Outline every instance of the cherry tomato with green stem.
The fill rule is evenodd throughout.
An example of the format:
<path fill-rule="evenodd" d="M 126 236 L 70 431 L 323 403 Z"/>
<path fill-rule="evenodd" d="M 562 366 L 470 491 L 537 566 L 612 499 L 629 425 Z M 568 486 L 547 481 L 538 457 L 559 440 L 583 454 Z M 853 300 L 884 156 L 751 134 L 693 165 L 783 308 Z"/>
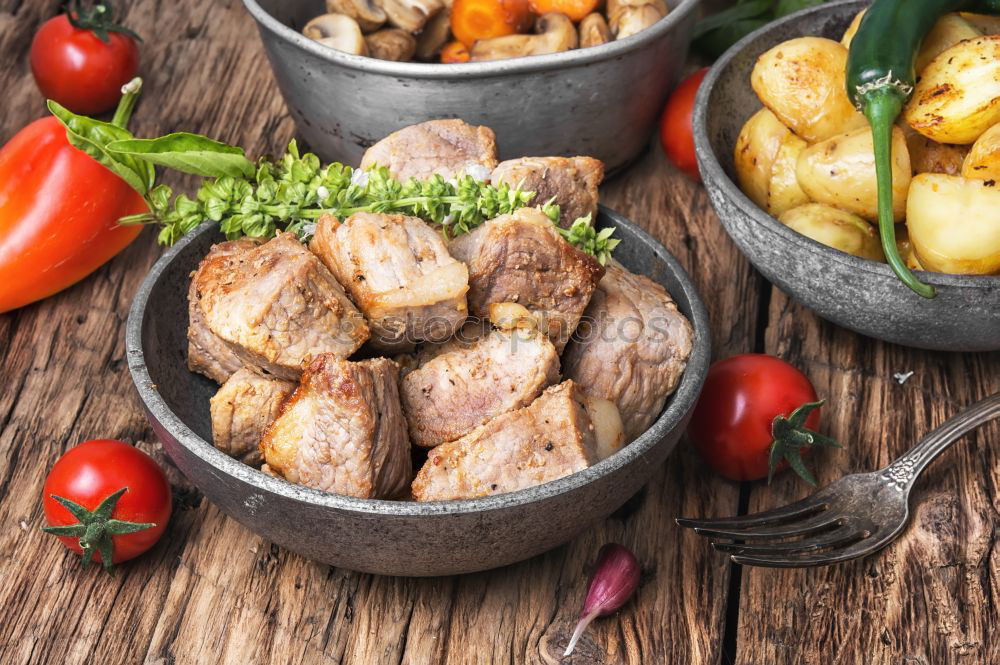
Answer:
<path fill-rule="evenodd" d="M 167 526 L 171 512 L 171 490 L 163 471 L 152 458 L 134 446 L 116 440 L 94 440 L 75 446 L 58 459 L 46 478 L 43 493 L 43 506 L 48 524 L 43 530 L 58 537 L 65 546 L 83 557 L 84 568 L 92 561 L 101 562 L 106 570 L 113 565 L 134 558 L 148 550 L 159 540 Z"/>
<path fill-rule="evenodd" d="M 665 153 L 676 166 L 696 181 L 701 182 L 697 164 L 692 129 L 692 114 L 695 96 L 701 83 L 709 69 L 703 68 L 688 76 L 674 91 L 668 100 L 660 120 L 660 140 Z"/>
<path fill-rule="evenodd" d="M 32 72 L 38 87 L 42 94 L 78 114 L 96 114 L 111 110 L 122 96 L 121 87 L 135 77 L 139 66 L 138 35 L 116 23 L 107 5 L 98 3 L 86 9 L 81 7 L 79 2 L 73 2 L 66 12 L 45 22 L 34 35 L 29 55 Z"/>
<path fill-rule="evenodd" d="M 806 481 L 815 486 L 815 480 L 802 461 L 801 454 L 815 446 L 840 447 L 836 442 L 816 431 L 819 426 L 821 401 L 809 379 L 798 369 L 778 357 L 760 354 L 737 355 L 715 363 L 709 370 L 703 390 L 696 405 L 688 431 L 689 438 L 706 463 L 718 473 L 731 480 L 744 481 L 770 478 L 774 473 L 790 466 Z"/>

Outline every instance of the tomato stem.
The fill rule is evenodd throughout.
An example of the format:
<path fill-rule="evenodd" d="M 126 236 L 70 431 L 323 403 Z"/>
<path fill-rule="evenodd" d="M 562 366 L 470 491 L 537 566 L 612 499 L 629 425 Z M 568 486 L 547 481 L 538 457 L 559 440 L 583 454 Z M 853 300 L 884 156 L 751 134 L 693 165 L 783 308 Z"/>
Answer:
<path fill-rule="evenodd" d="M 114 542 L 112 536 L 136 533 L 157 526 L 152 523 L 138 523 L 112 519 L 111 516 L 118 501 L 129 488 L 125 487 L 105 498 L 95 510 L 91 511 L 68 499 L 54 495 L 50 497 L 65 507 L 79 523 L 63 526 L 50 526 L 41 528 L 44 532 L 61 537 L 69 537 L 78 538 L 78 543 L 82 551 L 83 567 L 88 567 L 95 553 L 99 555 L 105 570 L 110 572 L 113 567 Z"/>
<path fill-rule="evenodd" d="M 96 36 L 103 42 L 110 43 L 109 32 L 115 32 L 126 35 L 138 41 L 142 41 L 141 37 L 133 31 L 120 24 L 116 23 L 111 8 L 103 2 L 98 2 L 89 8 L 82 8 L 80 0 L 72 0 L 66 14 L 71 25 L 77 29 L 89 31 Z"/>
<path fill-rule="evenodd" d="M 142 85 L 142 79 L 136 76 L 122 87 L 122 97 L 117 107 L 114 115 L 112 119 L 111 124 L 122 128 L 126 128 L 135 108 Z"/>
<path fill-rule="evenodd" d="M 787 461 L 790 467 L 804 480 L 812 486 L 817 484 L 815 479 L 805 466 L 801 457 L 801 451 L 814 446 L 843 447 L 833 439 L 806 428 L 805 422 L 812 411 L 821 407 L 825 400 L 815 402 L 803 404 L 788 416 L 778 415 L 772 422 L 772 441 L 769 458 L 768 485 L 771 482 L 773 475 L 782 461 Z"/>

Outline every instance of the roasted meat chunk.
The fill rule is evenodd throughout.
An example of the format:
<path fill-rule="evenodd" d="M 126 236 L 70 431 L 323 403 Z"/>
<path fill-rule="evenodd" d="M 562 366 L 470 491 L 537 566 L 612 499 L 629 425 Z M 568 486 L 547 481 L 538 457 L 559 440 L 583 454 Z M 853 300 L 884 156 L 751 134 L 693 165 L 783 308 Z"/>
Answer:
<path fill-rule="evenodd" d="M 450 254 L 469 265 L 469 289 L 468 300 L 471 313 L 479 317 L 489 317 L 489 304 L 512 302 L 523 306 L 538 318 L 540 329 L 546 332 L 560 353 L 576 327 L 604 271 L 603 266 L 593 257 L 576 248 L 563 238 L 547 216 L 537 208 L 522 208 L 510 215 L 503 215 L 487 222 L 468 234 L 455 238 L 449 245 Z"/>
<path fill-rule="evenodd" d="M 593 425 L 584 408 L 577 388 L 571 380 L 549 388 L 528 407 L 500 415 L 460 439 L 434 448 L 412 484 L 413 496 L 418 501 L 446 500 L 476 497 L 513 491 L 551 481 L 588 467 L 598 459 Z"/>
<path fill-rule="evenodd" d="M 383 351 L 396 351 L 411 348 L 415 342 L 424 340 L 441 341 L 448 339 L 462 326 L 468 315 L 466 295 L 469 288 L 467 267 L 451 257 L 440 234 L 418 218 L 372 213 L 356 213 L 342 223 L 328 214 L 319 220 L 310 247 L 345 287 L 370 324 L 372 346 Z"/>
<path fill-rule="evenodd" d="M 585 323 L 581 325 L 563 357 L 564 377 L 574 380 L 587 394 L 609 400 L 617 405 L 624 425 L 626 441 L 631 441 L 647 429 L 659 415 L 668 396 L 676 389 L 692 349 L 693 328 L 664 288 L 646 277 L 634 274 L 612 262 L 585 312 Z"/>
<path fill-rule="evenodd" d="M 279 415 L 281 405 L 292 393 L 297 385 L 293 382 L 261 376 L 247 369 L 240 369 L 231 376 L 210 400 L 210 410 L 214 445 L 223 452 L 249 465 L 260 466 L 263 460 L 258 446 L 266 429 Z"/>
<path fill-rule="evenodd" d="M 193 274 L 188 293 L 189 308 L 188 347 L 188 365 L 190 370 L 204 375 L 221 384 L 226 382 L 231 375 L 243 367 L 243 363 L 222 339 L 210 330 L 201 311 L 198 284 L 204 280 L 198 275 L 212 263 L 214 270 L 225 270 L 225 266 L 232 266 L 238 263 L 237 255 L 256 246 L 259 242 L 248 238 L 238 240 L 222 242 L 213 246 Z"/>
<path fill-rule="evenodd" d="M 318 258 L 289 233 L 281 233 L 273 240 L 238 254 L 204 262 L 194 278 L 198 302 L 208 328 L 226 343 L 243 364 L 256 371 L 288 379 L 297 379 L 311 359 L 321 353 L 332 353 L 340 357 L 348 357 L 367 340 L 369 333 L 367 324 L 334 277 Z"/>
<path fill-rule="evenodd" d="M 404 182 L 410 178 L 426 179 L 436 174 L 448 180 L 464 175 L 470 175 L 480 180 L 487 180 L 497 164 L 497 150 L 495 133 L 487 127 L 470 125 L 459 119 L 441 119 L 428 121 L 403 128 L 391 134 L 368 149 L 361 162 L 361 168 L 366 169 L 375 165 L 387 167 L 395 178 Z"/>
<path fill-rule="evenodd" d="M 400 405 L 398 389 L 398 364 L 385 358 L 354 362 L 339 359 L 333 354 L 322 354 L 312 362 L 303 375 L 300 385 L 282 407 L 281 414 L 268 428 L 260 444 L 261 451 L 269 471 L 292 482 L 334 493 L 364 498 L 392 498 L 404 493 L 412 476 L 410 446 Z"/>
<path fill-rule="evenodd" d="M 501 162 L 492 173 L 491 180 L 494 184 L 504 183 L 522 190 L 535 192 L 534 205 L 543 205 L 551 200 L 560 206 L 560 225 L 567 229 L 576 219 L 589 215 L 596 219 L 599 197 L 598 188 L 604 176 L 604 163 L 591 157 L 524 157 Z"/>
<path fill-rule="evenodd" d="M 505 331 L 495 330 L 471 343 L 450 342 L 415 369 L 406 373 L 401 381 L 400 392 L 412 442 L 418 446 L 431 447 L 459 438 L 499 414 L 528 405 L 547 387 L 559 380 L 559 359 L 554 347 L 546 336 L 535 331 Z"/>

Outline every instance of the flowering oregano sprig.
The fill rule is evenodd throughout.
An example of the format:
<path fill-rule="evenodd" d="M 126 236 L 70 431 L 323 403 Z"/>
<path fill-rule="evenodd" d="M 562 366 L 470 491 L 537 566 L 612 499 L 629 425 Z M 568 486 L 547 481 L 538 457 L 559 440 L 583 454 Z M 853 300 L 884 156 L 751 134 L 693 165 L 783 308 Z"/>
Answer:
<path fill-rule="evenodd" d="M 466 233 L 488 219 L 511 212 L 530 203 L 535 194 L 502 184 L 493 186 L 466 175 L 454 181 L 447 181 L 438 174 L 422 181 L 413 179 L 401 184 L 383 166 L 361 171 L 336 162 L 323 167 L 313 153 L 300 154 L 294 139 L 284 156 L 276 162 L 261 159 L 252 178 L 224 176 L 204 182 L 193 200 L 182 193 L 171 200 L 172 192 L 166 185 L 158 185 L 150 194 L 151 212 L 126 219 L 126 223 L 157 223 L 162 226 L 159 237 L 161 244 L 171 245 L 206 219 L 217 222 L 227 237 L 271 237 L 280 226 L 305 240 L 311 236 L 319 216 L 328 214 L 342 218 L 358 212 L 395 213 L 410 215 L 440 224 L 444 233 L 450 236 Z"/>
<path fill-rule="evenodd" d="M 363 171 L 338 163 L 323 165 L 315 154 L 300 154 L 295 140 L 291 141 L 285 154 L 275 162 L 264 157 L 255 164 L 245 157 L 243 149 L 183 131 L 152 139 L 137 139 L 123 127 L 78 115 L 50 102 L 51 111 L 67 128 L 68 139 L 124 179 L 145 198 L 150 211 L 120 219 L 123 224 L 159 224 L 158 242 L 170 246 L 206 220 L 214 221 L 229 239 L 248 236 L 267 239 L 283 228 L 305 241 L 313 235 L 318 218 L 326 214 L 342 218 L 358 212 L 397 213 L 418 217 L 439 225 L 445 236 L 460 235 L 499 215 L 508 214 L 531 203 L 536 194 L 502 183 L 494 186 L 468 175 L 449 181 L 437 174 L 425 180 L 397 181 L 386 168 L 376 167 Z M 559 230 L 566 239 L 604 262 L 617 241 L 609 238 L 611 230 L 594 231 L 588 219 L 576 220 L 569 230 Z M 165 167 L 205 178 L 194 197 L 174 193 L 168 185 L 155 185 L 155 166 Z M 138 78 L 122 91 L 133 104 L 141 82 Z M 550 201 L 542 209 L 558 224 L 559 208 Z"/>

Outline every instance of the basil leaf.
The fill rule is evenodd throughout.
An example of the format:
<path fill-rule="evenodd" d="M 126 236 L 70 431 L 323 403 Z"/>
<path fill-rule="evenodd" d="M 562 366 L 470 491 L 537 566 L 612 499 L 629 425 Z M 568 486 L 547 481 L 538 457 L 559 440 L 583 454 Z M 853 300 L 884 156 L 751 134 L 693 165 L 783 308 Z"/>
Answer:
<path fill-rule="evenodd" d="M 254 164 L 247 159 L 242 149 L 225 144 L 203 136 L 184 132 L 180 132 L 153 139 L 141 139 L 129 138 L 115 142 L 108 146 L 108 150 L 117 155 L 127 156 L 187 173 L 205 177 L 253 177 L 256 169 Z"/>
<path fill-rule="evenodd" d="M 50 111 L 67 130 L 67 139 L 71 145 L 83 151 L 117 175 L 144 197 L 155 182 L 155 170 L 152 165 L 129 157 L 122 157 L 111 153 L 108 149 L 108 145 L 114 142 L 132 138 L 132 134 L 124 128 L 73 113 L 53 100 L 48 100 L 47 105 Z"/>
<path fill-rule="evenodd" d="M 772 9 L 775 0 L 749 0 L 737 4 L 727 9 L 702 19 L 696 24 L 691 39 L 696 39 L 712 31 L 746 19 L 757 18 Z"/>

